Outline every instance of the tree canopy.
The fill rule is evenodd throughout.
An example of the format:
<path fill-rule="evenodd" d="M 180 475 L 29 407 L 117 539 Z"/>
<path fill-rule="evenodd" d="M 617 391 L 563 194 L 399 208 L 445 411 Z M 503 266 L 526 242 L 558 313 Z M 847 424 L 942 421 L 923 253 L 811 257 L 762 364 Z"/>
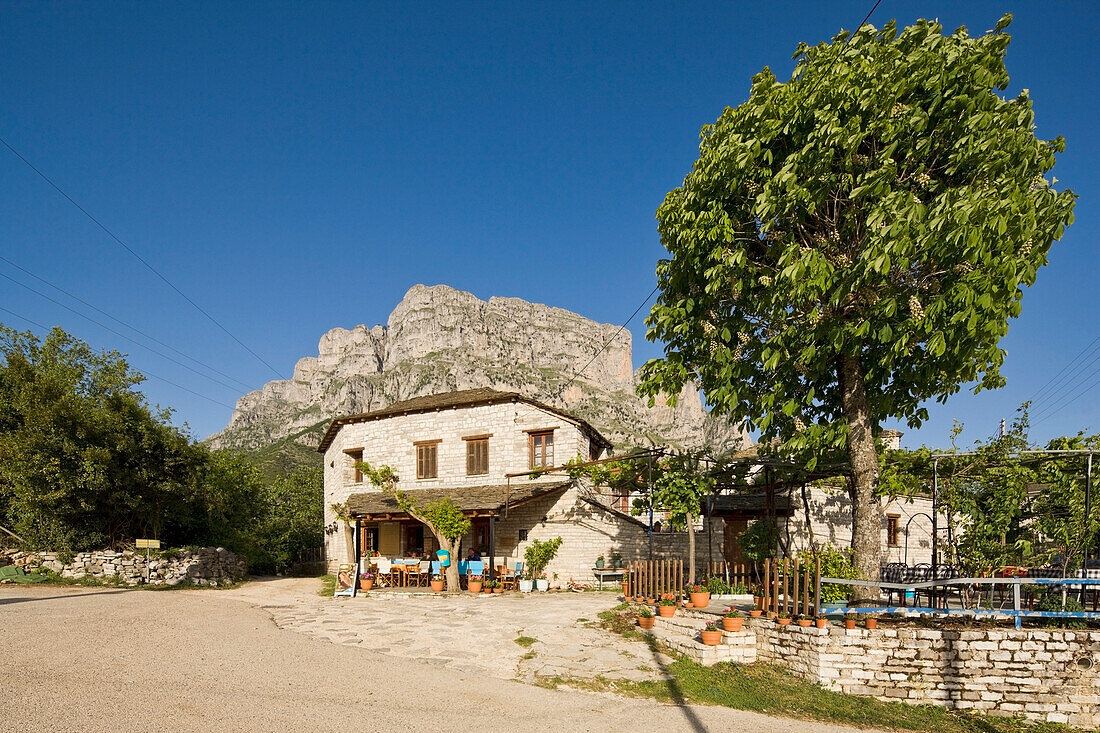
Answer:
<path fill-rule="evenodd" d="M 854 478 L 856 563 L 866 577 L 878 577 L 880 512 L 873 494 L 879 475 L 873 440 L 883 419 L 899 418 L 916 427 L 927 417 L 922 400 L 944 400 L 970 381 L 976 390 L 1003 386 L 1001 339 L 1021 309 L 1022 289 L 1033 284 L 1052 244 L 1071 221 L 1075 195 L 1055 189 L 1048 176 L 1065 141 L 1036 139 L 1032 103 L 1026 90 L 1011 100 L 998 96 L 1006 87 L 1007 15 L 991 33 L 972 39 L 962 27 L 946 37 L 939 24 L 923 20 L 899 32 L 892 22 L 879 30 L 868 25 L 813 47 L 800 44 L 792 77 L 783 83 L 767 68 L 753 78 L 748 100 L 702 129 L 699 157 L 682 185 L 669 193 L 656 213 L 661 240 L 671 256 L 656 268 L 661 294 L 648 319 L 648 339 L 665 341 L 665 356 L 643 366 L 642 393 L 676 395 L 687 381 L 697 380 L 713 410 L 743 421 L 791 451 L 809 451 L 808 464 L 820 449 L 846 447 Z"/>

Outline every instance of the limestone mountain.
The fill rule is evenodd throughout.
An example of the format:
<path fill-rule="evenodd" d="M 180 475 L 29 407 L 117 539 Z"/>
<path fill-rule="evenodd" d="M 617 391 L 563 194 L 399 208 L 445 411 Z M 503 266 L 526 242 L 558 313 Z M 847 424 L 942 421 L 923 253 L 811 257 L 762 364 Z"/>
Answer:
<path fill-rule="evenodd" d="M 213 447 L 260 451 L 290 464 L 302 462 L 303 452 L 315 446 L 328 423 L 335 416 L 375 410 L 401 400 L 435 393 L 484 387 L 517 392 L 582 416 L 618 446 L 658 444 L 717 450 L 734 449 L 749 439 L 740 428 L 706 413 L 696 390 L 685 389 L 674 408 L 663 403 L 651 408 L 635 392 L 630 333 L 610 324 L 600 324 L 569 311 L 513 298 L 491 297 L 487 302 L 448 286 L 413 286 L 390 315 L 386 326 L 335 328 L 321 337 L 317 356 L 300 359 L 290 380 L 273 381 L 239 399 L 227 428 L 206 440 Z"/>

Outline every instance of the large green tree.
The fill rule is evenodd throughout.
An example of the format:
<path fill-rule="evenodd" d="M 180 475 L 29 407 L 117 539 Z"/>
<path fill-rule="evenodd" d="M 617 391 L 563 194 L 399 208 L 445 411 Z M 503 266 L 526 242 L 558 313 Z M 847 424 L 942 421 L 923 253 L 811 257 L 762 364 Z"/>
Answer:
<path fill-rule="evenodd" d="M 754 77 L 748 100 L 703 128 L 699 157 L 682 185 L 669 193 L 657 213 L 661 241 L 672 256 L 656 269 L 662 294 L 650 313 L 648 338 L 665 342 L 665 357 L 645 364 L 641 389 L 646 395 L 677 394 L 684 383 L 697 379 L 714 410 L 748 422 L 764 439 L 804 455 L 831 448 L 845 448 L 853 474 L 853 548 L 856 567 L 865 578 L 877 579 L 881 548 L 875 441 L 882 420 L 897 417 L 916 427 L 928 416 L 921 401 L 946 398 L 973 381 L 975 391 L 1003 386 L 1001 339 L 1020 310 L 1023 288 L 1033 283 L 1051 245 L 1071 221 L 1075 195 L 1056 191 L 1047 176 L 1065 141 L 1037 139 L 1029 93 L 1005 100 L 998 93 L 1006 88 L 1007 15 L 991 33 L 972 39 L 963 28 L 946 37 L 937 23 L 922 20 L 898 33 L 892 22 L 879 31 L 869 25 L 816 46 L 799 45 L 792 77 L 783 83 L 767 68 Z"/>

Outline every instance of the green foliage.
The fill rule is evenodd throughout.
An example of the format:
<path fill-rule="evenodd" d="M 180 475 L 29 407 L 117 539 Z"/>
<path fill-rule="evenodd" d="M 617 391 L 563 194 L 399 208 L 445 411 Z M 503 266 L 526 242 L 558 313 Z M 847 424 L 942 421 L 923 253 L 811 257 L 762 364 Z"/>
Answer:
<path fill-rule="evenodd" d="M 192 479 L 204 461 L 204 450 L 191 444 L 187 437 L 168 424 L 168 412 L 150 410 L 141 394 L 132 389 L 143 380 L 116 352 L 95 353 L 88 345 L 55 328 L 43 340 L 0 326 L 0 517 L 34 549 L 79 550 L 121 545 L 135 537 L 161 536 L 172 518 L 189 509 L 186 505 Z"/>
<path fill-rule="evenodd" d="M 543 572 L 556 555 L 564 539 L 560 537 L 545 541 L 534 539 L 524 551 L 525 565 L 525 570 L 530 573 L 532 577 L 537 578 Z"/>
<path fill-rule="evenodd" d="M 698 459 L 687 455 L 680 454 L 661 460 L 657 465 L 653 475 L 651 496 L 654 508 L 665 512 L 672 529 L 682 529 L 699 515 L 701 501 L 714 491 L 715 480 L 700 465 Z"/>
<path fill-rule="evenodd" d="M 816 557 L 820 560 L 821 576 L 845 579 L 859 579 L 859 574 L 851 561 L 851 550 L 839 549 L 829 543 L 818 548 Z M 849 586 L 832 583 L 821 583 L 821 602 L 831 603 L 845 600 L 850 592 Z M 813 567 L 815 556 L 811 549 L 798 554 L 800 562 Z"/>
<path fill-rule="evenodd" d="M 744 558 L 758 564 L 767 558 L 775 557 L 775 553 L 778 536 L 778 528 L 772 520 L 764 518 L 752 521 L 738 539 Z"/>
<path fill-rule="evenodd" d="M 1007 85 L 1005 20 L 995 32 L 972 39 L 963 28 L 946 37 L 938 23 L 923 21 L 898 32 L 892 22 L 878 31 L 867 25 L 848 41 L 846 33 L 815 47 L 799 45 L 792 79 L 781 83 L 768 68 L 754 77 L 748 101 L 703 128 L 699 157 L 682 186 L 669 193 L 657 213 L 662 243 L 672 256 L 656 269 L 662 292 L 648 319 L 648 339 L 665 341 L 665 358 L 644 365 L 641 392 L 676 396 L 686 382 L 697 379 L 712 407 L 760 430 L 762 442 L 778 438 L 789 450 L 844 445 L 848 431 L 837 369 L 842 357 L 855 359 L 866 388 L 872 426 L 891 416 L 917 426 L 928 416 L 919 403 L 932 397 L 942 401 L 970 381 L 977 390 L 1002 386 L 1003 351 L 998 346 L 1052 245 L 1071 221 L 1075 195 L 1056 191 L 1046 177 L 1065 141 L 1036 139 L 1032 103 L 1026 92 L 1006 101 L 996 94 Z"/>
<path fill-rule="evenodd" d="M 424 506 L 422 510 L 423 516 L 431 522 L 439 533 L 452 540 L 456 540 L 467 534 L 472 528 L 471 520 L 465 516 L 449 497 L 443 497 Z"/>
<path fill-rule="evenodd" d="M 249 559 L 250 569 L 254 572 L 272 572 L 285 570 L 295 563 L 304 551 L 318 547 L 323 543 L 323 469 L 319 467 L 301 467 L 284 476 L 277 477 L 266 486 L 260 503 L 264 510 L 255 524 L 253 551 Z"/>

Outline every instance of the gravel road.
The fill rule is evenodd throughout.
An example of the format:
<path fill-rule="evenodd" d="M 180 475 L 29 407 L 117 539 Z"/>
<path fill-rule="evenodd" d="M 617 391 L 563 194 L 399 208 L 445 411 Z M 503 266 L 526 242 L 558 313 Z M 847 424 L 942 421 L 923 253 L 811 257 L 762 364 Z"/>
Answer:
<path fill-rule="evenodd" d="M 140 591 L 0 585 L 0 731 L 297 731 L 465 731 L 603 731 L 650 730 L 835 732 L 855 730 L 706 706 L 678 706 L 571 690 L 551 690 L 484 676 L 477 676 L 318 640 L 276 627 L 267 613 L 255 606 L 265 595 L 248 584 L 239 591 Z"/>

